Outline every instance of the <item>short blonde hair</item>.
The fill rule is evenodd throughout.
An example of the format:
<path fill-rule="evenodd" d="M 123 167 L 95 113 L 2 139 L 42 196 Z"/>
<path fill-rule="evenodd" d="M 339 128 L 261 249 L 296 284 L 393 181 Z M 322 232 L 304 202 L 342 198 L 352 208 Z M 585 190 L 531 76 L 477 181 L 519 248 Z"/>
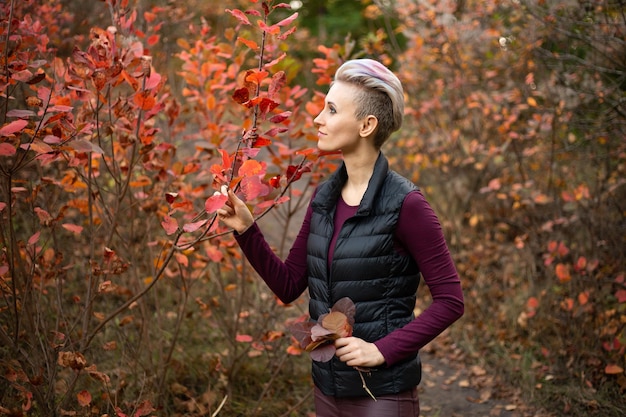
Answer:
<path fill-rule="evenodd" d="M 360 92 L 355 98 L 357 110 L 355 116 L 359 119 L 369 115 L 375 116 L 378 120 L 378 127 L 374 139 L 374 145 L 379 149 L 393 132 L 397 131 L 402 125 L 404 110 L 404 96 L 402 84 L 395 74 L 380 62 L 370 59 L 356 59 L 347 61 L 338 68 L 333 81 L 347 83 L 359 87 Z"/>

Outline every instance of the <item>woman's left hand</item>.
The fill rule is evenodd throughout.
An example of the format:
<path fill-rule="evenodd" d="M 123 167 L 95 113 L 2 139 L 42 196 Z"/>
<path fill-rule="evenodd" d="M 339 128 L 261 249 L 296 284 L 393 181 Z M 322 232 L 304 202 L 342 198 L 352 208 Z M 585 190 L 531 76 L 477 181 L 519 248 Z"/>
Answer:
<path fill-rule="evenodd" d="M 348 337 L 336 339 L 334 344 L 336 349 L 335 355 L 349 366 L 364 367 L 375 367 L 381 365 L 385 362 L 385 359 L 375 344 L 367 342 L 357 337 Z"/>

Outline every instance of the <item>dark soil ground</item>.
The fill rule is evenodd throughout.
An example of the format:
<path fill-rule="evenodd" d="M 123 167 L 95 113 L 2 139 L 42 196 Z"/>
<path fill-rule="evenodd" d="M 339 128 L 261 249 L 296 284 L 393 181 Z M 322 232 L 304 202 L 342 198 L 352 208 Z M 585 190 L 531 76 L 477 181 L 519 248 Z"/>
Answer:
<path fill-rule="evenodd" d="M 548 413 L 533 408 L 525 404 L 512 388 L 503 386 L 485 370 L 478 366 L 469 365 L 454 355 L 449 346 L 446 346 L 445 337 L 440 337 L 420 351 L 422 363 L 422 380 L 419 386 L 421 417 L 550 417 Z"/>

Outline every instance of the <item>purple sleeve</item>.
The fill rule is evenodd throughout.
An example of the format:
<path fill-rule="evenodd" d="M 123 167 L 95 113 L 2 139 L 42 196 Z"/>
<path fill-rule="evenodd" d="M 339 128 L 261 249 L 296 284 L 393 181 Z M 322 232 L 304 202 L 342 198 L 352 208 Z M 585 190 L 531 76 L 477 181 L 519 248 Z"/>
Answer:
<path fill-rule="evenodd" d="M 235 233 L 235 237 L 249 262 L 269 287 L 283 303 L 287 304 L 293 301 L 303 293 L 308 284 L 307 267 L 306 263 L 307 257 L 307 243 L 310 226 L 311 208 L 309 204 L 302 226 L 287 257 L 284 262 L 272 251 L 256 222 L 242 234 Z"/>
<path fill-rule="evenodd" d="M 375 342 L 376 345 L 384 357 L 388 366 L 398 362 L 414 354 L 464 314 L 464 302 L 460 280 L 455 266 L 450 254 L 438 219 L 431 206 L 419 190 L 408 194 L 403 203 L 395 236 L 401 244 L 413 257 L 417 263 L 423 278 L 429 289 L 432 296 L 432 303 L 410 323 Z"/>

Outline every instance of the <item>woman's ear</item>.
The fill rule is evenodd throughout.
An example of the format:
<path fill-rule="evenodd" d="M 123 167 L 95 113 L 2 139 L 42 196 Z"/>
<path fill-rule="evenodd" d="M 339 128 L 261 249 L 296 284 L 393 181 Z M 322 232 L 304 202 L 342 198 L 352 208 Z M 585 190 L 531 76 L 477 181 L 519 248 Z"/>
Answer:
<path fill-rule="evenodd" d="M 359 134 L 362 137 L 367 137 L 374 134 L 378 126 L 378 121 L 376 117 L 372 115 L 368 115 L 362 120 Z"/>

